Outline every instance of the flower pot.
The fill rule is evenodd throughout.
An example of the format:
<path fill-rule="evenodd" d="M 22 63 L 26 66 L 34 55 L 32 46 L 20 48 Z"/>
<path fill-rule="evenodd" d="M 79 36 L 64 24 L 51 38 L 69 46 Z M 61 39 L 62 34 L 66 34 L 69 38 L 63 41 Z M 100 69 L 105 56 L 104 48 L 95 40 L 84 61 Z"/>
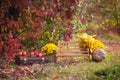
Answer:
<path fill-rule="evenodd" d="M 51 55 L 45 55 L 44 57 L 47 62 L 56 62 L 56 53 L 55 53 Z"/>

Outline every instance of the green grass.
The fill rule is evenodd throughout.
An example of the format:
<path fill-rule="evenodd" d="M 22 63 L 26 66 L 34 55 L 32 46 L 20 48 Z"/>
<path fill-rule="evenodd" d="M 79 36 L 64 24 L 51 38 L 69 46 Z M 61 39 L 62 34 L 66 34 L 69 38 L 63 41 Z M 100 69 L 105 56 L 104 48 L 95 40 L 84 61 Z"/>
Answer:
<path fill-rule="evenodd" d="M 10 68 L 15 68 L 13 69 L 17 68 L 17 65 L 12 63 L 12 64 L 9 65 Z"/>
<path fill-rule="evenodd" d="M 120 64 L 115 64 L 117 65 L 112 65 L 112 66 L 103 70 L 98 70 L 100 71 L 95 72 L 95 74 L 103 79 L 108 80 L 119 80 L 120 78 Z"/>
<path fill-rule="evenodd" d="M 41 64 L 38 68 L 40 72 L 35 74 L 34 75 L 33 77 L 28 75 L 26 77 L 24 74 L 21 80 L 105 80 L 103 79 L 108 80 L 119 80 L 118 78 L 120 78 L 120 77 L 118 77 L 120 72 L 120 65 L 117 64 L 120 64 L 120 58 L 117 56 L 113 55 L 109 53 L 107 53 L 106 58 L 106 59 L 101 62 L 96 62 L 84 60 L 82 62 L 81 57 L 79 62 L 68 62 L 64 63 L 66 62 L 53 63 Z M 13 68 L 17 68 L 16 65 L 13 64 L 9 65 Z M 7 76 L 2 76 L 5 77 Z"/>
<path fill-rule="evenodd" d="M 119 75 L 120 71 L 120 61 L 118 60 L 120 60 L 118 56 L 107 54 L 106 60 L 103 62 L 106 64 L 102 65 L 107 67 L 105 67 L 100 69 L 100 67 L 98 70 L 94 71 L 94 76 L 102 80 L 119 80 L 120 78 L 120 73 Z"/>
<path fill-rule="evenodd" d="M 116 37 L 115 40 L 120 42 L 120 37 Z"/>
<path fill-rule="evenodd" d="M 108 34 L 104 33 L 106 34 L 101 35 L 101 37 L 102 39 L 111 40 L 113 41 L 120 42 L 120 36 L 118 35 L 112 34 L 114 35 Z"/>
<path fill-rule="evenodd" d="M 112 36 L 111 36 L 108 34 L 105 34 L 101 35 L 101 38 L 109 40 L 113 39 Z"/>
<path fill-rule="evenodd" d="M 36 76 L 38 76 L 37 78 L 41 80 L 66 80 L 70 78 L 76 80 L 102 80 L 104 79 L 100 76 L 97 76 L 96 73 L 97 72 L 103 71 L 109 68 L 109 70 L 112 64 L 113 66 L 119 63 L 120 63 L 120 60 L 118 56 L 111 55 L 109 52 L 106 56 L 106 59 L 101 62 L 96 63 L 96 62 L 91 61 L 87 61 L 76 63 L 54 63 L 56 64 L 52 63 L 44 64 L 44 72 L 43 74 L 41 73 Z M 111 72 L 108 70 L 107 70 L 107 71 Z M 112 80 L 114 80 L 113 78 Z"/>
<path fill-rule="evenodd" d="M 28 77 L 25 77 L 21 80 L 34 80 Z"/>

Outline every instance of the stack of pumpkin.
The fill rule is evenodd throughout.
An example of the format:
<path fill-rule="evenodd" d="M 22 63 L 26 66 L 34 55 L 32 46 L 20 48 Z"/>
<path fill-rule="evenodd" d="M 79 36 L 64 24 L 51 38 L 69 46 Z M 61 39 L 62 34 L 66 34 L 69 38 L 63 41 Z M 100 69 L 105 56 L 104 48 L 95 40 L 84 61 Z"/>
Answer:
<path fill-rule="evenodd" d="M 103 60 L 104 58 L 105 60 L 105 56 L 104 47 L 105 47 L 103 43 L 101 41 L 94 38 L 96 35 L 94 35 L 92 36 L 85 33 L 84 33 L 80 35 L 78 41 L 81 49 L 82 48 L 89 48 L 90 52 L 90 53 L 92 56 L 92 58 L 93 60 L 98 62 Z"/>

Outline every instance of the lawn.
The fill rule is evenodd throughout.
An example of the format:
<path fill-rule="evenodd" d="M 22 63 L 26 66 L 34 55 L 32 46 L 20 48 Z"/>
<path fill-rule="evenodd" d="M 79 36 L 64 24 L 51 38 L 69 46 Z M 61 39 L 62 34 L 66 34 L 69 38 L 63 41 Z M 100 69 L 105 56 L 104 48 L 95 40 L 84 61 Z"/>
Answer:
<path fill-rule="evenodd" d="M 63 63 L 65 62 L 57 63 L 50 63 L 39 65 L 40 64 L 35 64 L 31 66 L 16 66 L 15 64 L 11 64 L 11 68 L 12 66 L 15 70 L 16 68 L 16 72 L 9 74 L 0 74 L 1 79 L 12 80 L 18 79 L 21 80 L 103 80 L 104 78 L 110 80 L 114 80 L 114 77 L 111 78 L 113 79 L 108 79 L 112 77 L 108 77 L 110 76 L 114 76 L 116 75 L 119 79 L 119 76 L 117 74 L 112 74 L 112 73 L 114 70 L 114 66 L 120 63 L 120 60 L 118 56 L 113 55 L 109 53 L 107 53 L 106 58 L 106 59 L 101 62 L 100 62 L 86 61 L 88 60 L 84 61 L 77 62 L 75 63 L 69 62 Z M 118 71 L 120 71 L 120 66 L 119 65 L 117 69 L 119 69 Z M 108 72 L 109 73 L 105 73 L 104 70 Z M 118 73 L 120 72 L 116 72 Z M 115 80 L 117 80 L 116 78 Z M 110 69 L 112 70 L 109 70 Z M 105 74 L 102 74 L 103 73 Z"/>

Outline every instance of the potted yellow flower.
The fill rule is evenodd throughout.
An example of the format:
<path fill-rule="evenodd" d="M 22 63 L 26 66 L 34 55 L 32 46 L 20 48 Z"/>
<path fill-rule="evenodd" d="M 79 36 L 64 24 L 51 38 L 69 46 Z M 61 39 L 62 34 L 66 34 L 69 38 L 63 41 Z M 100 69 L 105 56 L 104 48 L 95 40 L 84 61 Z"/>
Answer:
<path fill-rule="evenodd" d="M 41 51 L 45 53 L 46 58 L 48 61 L 49 62 L 55 62 L 56 60 L 56 53 L 57 45 L 56 45 L 53 43 L 49 43 L 45 45 L 41 48 Z"/>
<path fill-rule="evenodd" d="M 105 46 L 104 45 L 102 42 L 94 38 L 95 35 L 91 36 L 85 33 L 83 33 L 78 40 L 80 48 L 89 48 L 91 50 L 91 54 L 94 50 L 101 48 L 99 49 L 104 49 Z"/>
<path fill-rule="evenodd" d="M 104 50 L 105 46 L 101 41 L 94 38 L 96 36 L 91 36 L 85 33 L 84 32 L 81 36 L 80 34 L 80 38 L 78 40 L 80 48 L 84 48 L 82 49 L 88 48 L 89 50 L 89 52 L 92 56 L 92 60 L 98 62 L 103 60 L 104 58 L 105 60 L 105 54 L 106 54 Z"/>

